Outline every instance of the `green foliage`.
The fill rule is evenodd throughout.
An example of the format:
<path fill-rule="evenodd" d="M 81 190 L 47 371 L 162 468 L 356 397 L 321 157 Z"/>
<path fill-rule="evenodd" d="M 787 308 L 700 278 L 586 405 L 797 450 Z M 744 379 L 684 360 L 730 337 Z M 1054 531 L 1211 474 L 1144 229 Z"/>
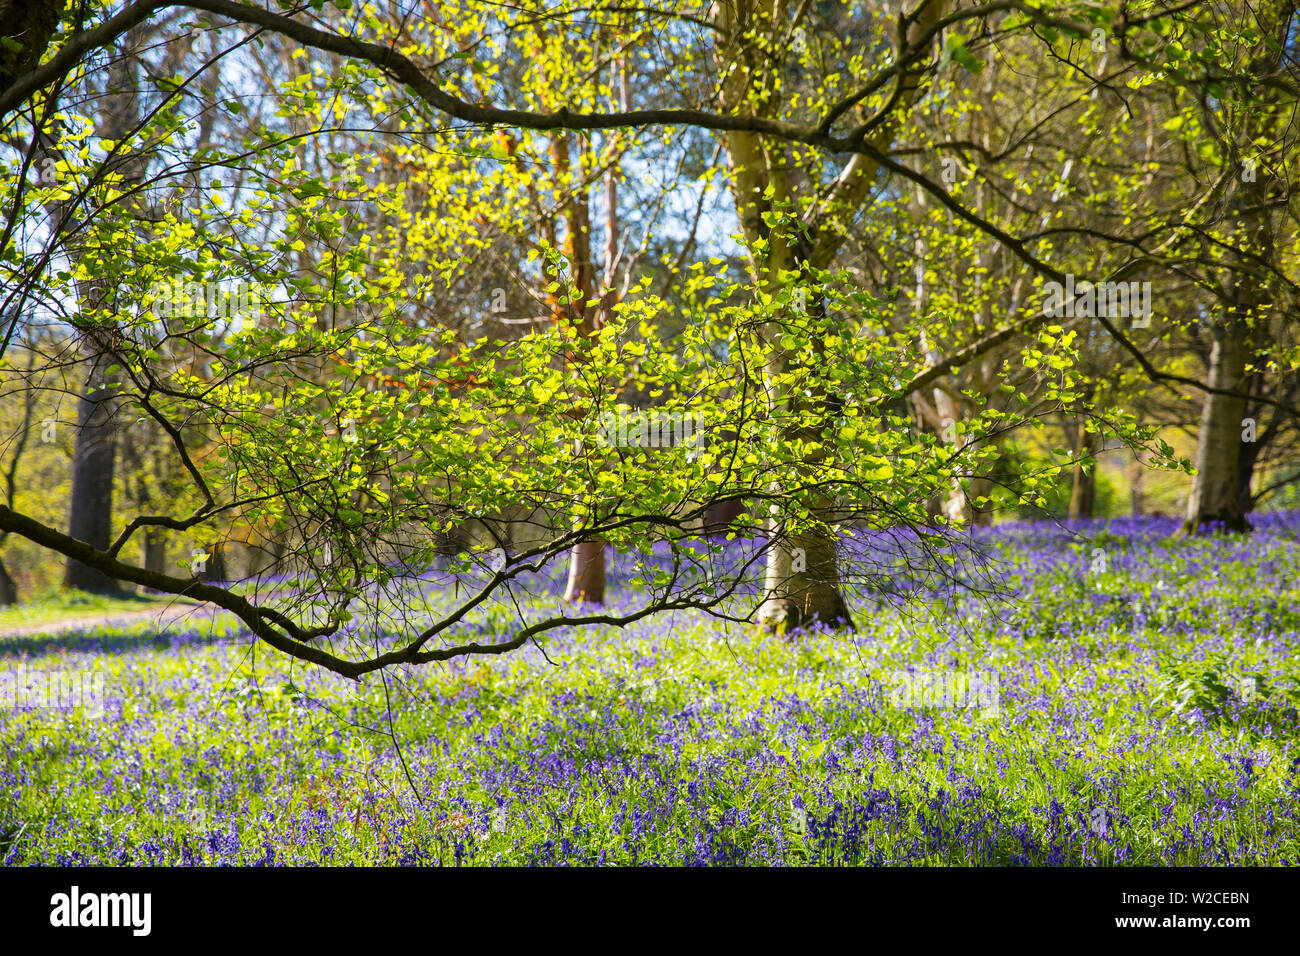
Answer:
<path fill-rule="evenodd" d="M 1246 672 L 1233 668 L 1220 653 L 1203 660 L 1171 661 L 1162 668 L 1156 682 L 1157 694 L 1153 702 L 1179 717 L 1197 710 L 1217 720 L 1231 719 L 1233 711 L 1258 699 L 1264 700 L 1273 695 L 1266 676 L 1258 670 Z"/>

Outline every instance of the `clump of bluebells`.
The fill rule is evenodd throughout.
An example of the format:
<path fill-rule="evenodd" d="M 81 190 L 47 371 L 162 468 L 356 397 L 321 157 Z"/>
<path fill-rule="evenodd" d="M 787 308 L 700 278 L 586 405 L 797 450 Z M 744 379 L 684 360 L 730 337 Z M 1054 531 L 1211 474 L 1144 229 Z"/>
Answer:
<path fill-rule="evenodd" d="M 494 865 L 883 865 L 1289 865 L 1300 859 L 1300 748 L 1297 744 L 1300 623 L 1300 515 L 1268 515 L 1252 535 L 1172 540 L 1173 523 L 1154 519 L 1007 526 L 977 532 L 976 542 L 1007 600 L 983 601 L 959 591 L 862 617 L 856 635 L 805 634 L 790 642 L 684 612 L 619 629 L 560 632 L 517 654 L 374 675 L 356 684 L 267 653 L 227 620 L 193 621 L 158 634 L 142 625 L 70 640 L 23 637 L 0 642 L 7 667 L 22 656 L 28 668 L 94 668 L 106 675 L 103 714 L 7 709 L 0 724 L 0 857 L 7 865 Z M 958 674 L 995 676 L 997 704 L 893 693 L 898 681 Z M 538 587 L 532 601 L 555 601 Z"/>

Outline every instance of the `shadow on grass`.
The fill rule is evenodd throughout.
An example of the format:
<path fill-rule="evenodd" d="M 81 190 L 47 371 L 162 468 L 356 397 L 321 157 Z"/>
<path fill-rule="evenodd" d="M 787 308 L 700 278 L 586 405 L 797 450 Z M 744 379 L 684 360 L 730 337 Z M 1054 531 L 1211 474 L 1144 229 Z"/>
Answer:
<path fill-rule="evenodd" d="M 110 625 L 50 634 L 35 634 L 0 636 L 0 659 L 18 657 L 38 657 L 64 653 L 98 654 L 127 652 L 146 648 L 167 649 L 235 643 L 247 639 L 246 635 L 218 624 L 187 624 L 181 627 L 160 626 L 155 622 L 139 622 L 131 625 L 114 627 Z"/>

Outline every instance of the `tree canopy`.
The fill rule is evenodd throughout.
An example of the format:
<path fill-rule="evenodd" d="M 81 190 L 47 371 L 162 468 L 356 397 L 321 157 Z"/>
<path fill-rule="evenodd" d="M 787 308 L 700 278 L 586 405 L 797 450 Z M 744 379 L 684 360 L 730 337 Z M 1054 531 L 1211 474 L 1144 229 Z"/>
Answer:
<path fill-rule="evenodd" d="M 5 50 L 0 62 L 0 310 L 6 499 L 0 506 L 0 547 L 65 559 L 68 586 L 100 590 L 132 585 L 213 602 L 281 652 L 353 677 L 395 664 L 508 652 L 559 626 L 624 623 L 682 607 L 781 629 L 852 626 L 854 608 L 979 565 L 970 529 L 1006 513 L 1050 513 L 1063 492 L 1074 515 L 1093 510 L 1099 456 L 1119 449 L 1145 469 L 1189 475 L 1184 532 L 1248 528 L 1250 511 L 1296 480 L 1296 15 L 1291 3 L 889 2 L 538 3 L 146 2 L 40 7 L 0 1 Z M 526 577 L 568 567 L 567 601 L 526 613 L 512 598 Z M 606 549 L 637 559 L 619 601 L 607 598 Z M 481 641 L 467 624 L 492 613 L 510 620 L 508 638 Z M 453 589 L 454 601 L 429 609 L 430 589 Z"/>

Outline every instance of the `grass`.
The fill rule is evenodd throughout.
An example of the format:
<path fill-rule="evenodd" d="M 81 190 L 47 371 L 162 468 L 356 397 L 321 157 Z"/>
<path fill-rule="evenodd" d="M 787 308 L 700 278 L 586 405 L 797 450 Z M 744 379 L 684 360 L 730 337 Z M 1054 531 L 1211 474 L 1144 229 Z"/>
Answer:
<path fill-rule="evenodd" d="M 125 594 L 118 596 L 107 596 L 60 588 L 47 591 L 30 600 L 0 609 L 0 629 L 35 626 L 75 620 L 91 619 L 125 613 L 153 610 L 176 604 L 193 605 L 199 603 L 169 595 L 145 595 Z"/>

